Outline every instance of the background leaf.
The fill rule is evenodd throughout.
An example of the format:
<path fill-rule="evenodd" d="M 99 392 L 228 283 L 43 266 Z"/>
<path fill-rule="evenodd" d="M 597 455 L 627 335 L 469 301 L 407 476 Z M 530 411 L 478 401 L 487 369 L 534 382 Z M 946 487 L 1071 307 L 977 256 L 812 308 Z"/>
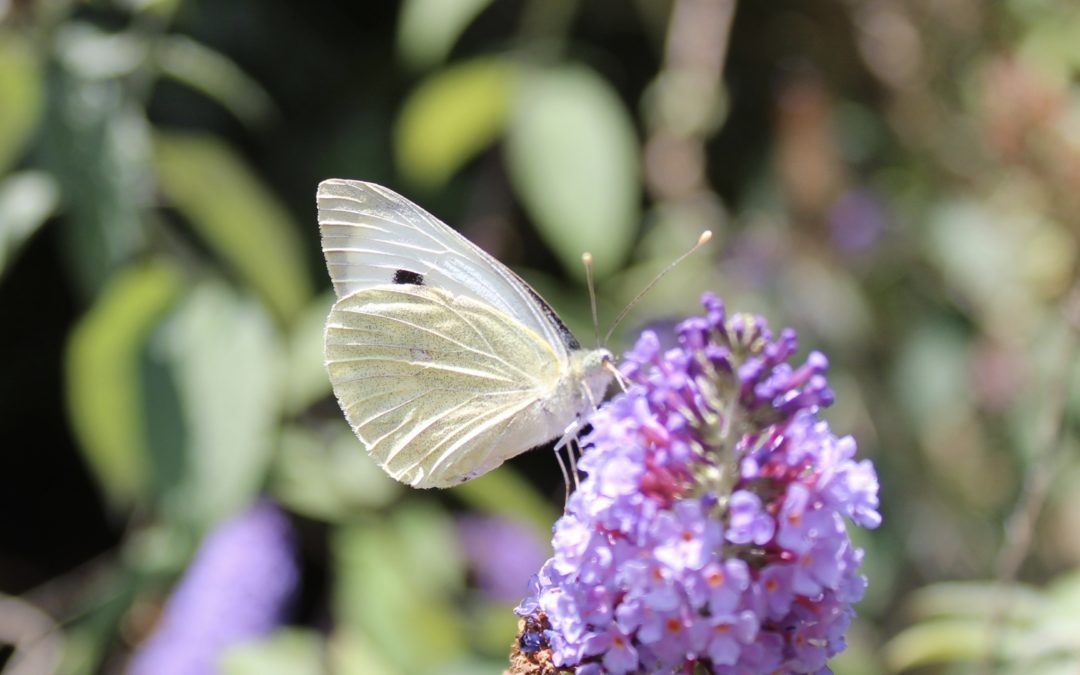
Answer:
<path fill-rule="evenodd" d="M 448 526 L 446 516 L 422 507 L 410 514 L 407 509 L 399 510 L 391 519 L 340 529 L 333 543 L 336 575 L 338 579 L 334 604 L 336 617 L 345 630 L 366 636 L 381 647 L 381 656 L 402 672 L 435 672 L 438 667 L 461 658 L 465 652 L 464 628 L 455 613 L 455 606 L 446 593 L 445 584 L 455 572 L 460 575 L 460 560 L 453 547 L 443 549 L 433 558 L 425 546 L 417 549 L 409 543 L 412 537 L 398 530 L 399 520 L 412 532 L 426 521 L 429 527 L 439 528 L 436 519 Z M 443 592 L 431 595 L 432 585 Z M 425 644 L 425 649 L 416 649 L 417 644 Z"/>
<path fill-rule="evenodd" d="M 170 491 L 168 506 L 203 526 L 218 522 L 251 502 L 264 481 L 274 446 L 274 437 L 282 400 L 283 349 L 270 318 L 252 298 L 241 296 L 220 282 L 208 281 L 196 286 L 158 334 L 159 344 L 172 371 L 185 426 L 187 444 L 183 450 L 181 482 Z"/>
<path fill-rule="evenodd" d="M 580 257 L 585 250 L 593 253 L 597 277 L 603 277 L 620 268 L 632 245 L 640 223 L 640 158 L 634 125 L 617 95 L 603 79 L 582 66 L 566 66 L 558 68 L 531 70 L 524 74 L 512 111 L 506 145 L 508 169 L 522 200 L 544 239 L 558 257 L 567 273 L 584 279 Z"/>
<path fill-rule="evenodd" d="M 30 41 L 8 30 L 0 29 L 0 102 L 0 157 L 0 172 L 5 171 L 18 157 L 38 122 L 44 98 L 44 90 L 40 67 Z"/>
<path fill-rule="evenodd" d="M 41 135 L 41 159 L 44 168 L 52 173 L 61 187 L 62 205 L 65 215 L 60 224 L 64 242 L 65 270 L 73 277 L 84 297 L 92 297 L 115 269 L 129 262 L 146 242 L 141 210 L 149 201 L 153 186 L 145 168 L 149 157 L 148 125 L 145 118 L 116 82 L 85 80 L 61 70 L 52 77 L 48 112 Z"/>
<path fill-rule="evenodd" d="M 11 174 L 0 182 L 0 279 L 3 275 L 5 270 L 13 261 L 22 246 L 56 209 L 59 198 L 59 191 L 55 182 L 48 174 L 38 171 L 27 171 Z"/>
<path fill-rule="evenodd" d="M 455 42 L 475 17 L 491 4 L 491 0 L 405 0 L 401 6 L 398 21 L 398 50 L 405 63 L 413 69 L 420 70 L 433 66 L 445 60 Z"/>
<path fill-rule="evenodd" d="M 181 277 L 174 267 L 164 261 L 156 261 L 126 269 L 111 281 L 95 304 L 73 331 L 68 344 L 66 368 L 68 409 L 85 458 L 101 486 L 104 495 L 115 507 L 145 494 L 149 479 L 138 371 L 139 353 L 150 330 L 175 299 L 180 289 Z"/>
<path fill-rule="evenodd" d="M 283 629 L 257 641 L 239 645 L 228 650 L 222 658 L 221 665 L 222 675 L 320 675 L 325 672 L 322 663 L 322 640 L 317 632 L 312 630 L 290 629 Z"/>
<path fill-rule="evenodd" d="M 278 110 L 270 96 L 260 84 L 249 76 L 234 62 L 222 54 L 185 36 L 174 35 L 163 37 L 155 42 L 153 49 L 153 59 L 163 74 L 196 90 L 219 103 L 243 123 L 255 127 L 269 123 L 279 115 Z"/>
<path fill-rule="evenodd" d="M 324 364 L 323 343 L 326 319 L 335 300 L 332 292 L 316 296 L 300 314 L 291 328 L 288 338 L 288 369 L 285 409 L 290 414 L 298 414 L 332 393 Z"/>
<path fill-rule="evenodd" d="M 159 133 L 154 140 L 154 163 L 163 193 L 187 218 L 202 237 L 263 299 L 279 318 L 288 319 L 297 314 L 311 296 L 312 291 L 296 228 L 284 208 L 228 147 L 213 136 L 173 133 Z"/>
<path fill-rule="evenodd" d="M 395 130 L 395 146 L 397 161 L 403 173 L 418 184 L 430 188 L 441 186 L 466 162 L 494 141 L 503 130 L 515 82 L 516 67 L 507 60 L 496 58 L 486 58 L 450 66 L 433 74 L 419 84 L 404 103 Z"/>
<path fill-rule="evenodd" d="M 370 509 L 386 507 L 402 494 L 402 485 L 385 474 L 366 453 L 344 420 L 316 429 L 290 425 L 283 430 L 272 485 L 274 495 L 292 510 L 310 517 L 330 521 L 347 521 L 350 517 Z"/>

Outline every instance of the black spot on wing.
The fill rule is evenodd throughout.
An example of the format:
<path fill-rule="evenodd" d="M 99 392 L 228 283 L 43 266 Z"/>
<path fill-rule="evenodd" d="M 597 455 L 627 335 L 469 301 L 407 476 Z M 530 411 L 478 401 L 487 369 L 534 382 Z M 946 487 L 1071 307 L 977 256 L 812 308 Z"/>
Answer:
<path fill-rule="evenodd" d="M 393 284 L 416 285 L 423 285 L 424 279 L 422 274 L 404 269 L 399 269 L 394 272 Z"/>

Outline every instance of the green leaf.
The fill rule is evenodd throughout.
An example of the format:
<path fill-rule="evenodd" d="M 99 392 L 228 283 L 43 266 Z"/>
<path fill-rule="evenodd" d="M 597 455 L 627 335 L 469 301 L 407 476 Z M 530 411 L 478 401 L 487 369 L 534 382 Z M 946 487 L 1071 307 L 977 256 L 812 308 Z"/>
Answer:
<path fill-rule="evenodd" d="M 263 483 L 270 460 L 280 412 L 284 354 L 275 328 L 259 303 L 239 295 L 220 282 L 206 282 L 195 288 L 156 336 L 172 371 L 185 426 L 186 446 L 183 450 L 182 481 L 170 495 L 170 506 L 180 514 L 194 518 L 197 525 L 206 526 L 228 516 L 250 503 Z"/>
<path fill-rule="evenodd" d="M 461 500 L 473 509 L 509 517 L 534 524 L 541 535 L 546 538 L 550 535 L 552 526 L 559 514 L 547 500 L 543 499 L 529 483 L 525 480 L 510 466 L 504 466 L 499 469 L 450 489 L 449 493 Z"/>
<path fill-rule="evenodd" d="M 375 645 L 371 643 L 369 636 L 354 627 L 349 629 L 338 629 L 329 638 L 331 668 L 329 672 L 341 675 L 400 675 L 401 671 L 391 667 Z"/>
<path fill-rule="evenodd" d="M 44 99 L 41 68 L 29 41 L 9 31 L 0 30 L 0 170 L 4 172 L 18 157 L 38 122 Z"/>
<path fill-rule="evenodd" d="M 640 220 L 640 151 L 631 116 L 611 87 L 593 72 L 577 65 L 529 72 L 523 77 L 510 118 L 506 147 L 509 173 L 516 189 L 540 233 L 570 273 L 584 279 L 581 254 L 586 251 L 593 253 L 597 277 L 603 277 L 620 268 L 633 243 Z"/>
<path fill-rule="evenodd" d="M 403 672 L 433 672 L 440 665 L 459 658 L 466 653 L 463 621 L 455 610 L 456 603 L 445 595 L 431 593 L 432 585 L 425 582 L 425 576 L 434 572 L 434 568 L 448 563 L 446 551 L 420 559 L 413 559 L 405 542 L 393 524 L 372 522 L 367 525 L 339 529 L 332 543 L 336 579 L 334 603 L 335 620 L 344 632 L 367 636 L 387 664 Z"/>
<path fill-rule="evenodd" d="M 106 32 L 91 23 L 80 21 L 68 21 L 58 27 L 54 43 L 57 58 L 66 70 L 84 80 L 104 80 L 130 75 L 144 63 L 147 53 L 147 45 L 142 36 L 133 31 Z"/>
<path fill-rule="evenodd" d="M 132 260 L 146 241 L 139 208 L 150 202 L 153 186 L 148 172 L 149 150 L 147 123 L 141 109 L 126 98 L 120 84 L 114 81 L 82 81 L 60 69 L 50 79 L 49 109 L 41 135 L 41 163 L 60 183 L 64 215 L 59 221 L 65 259 L 64 270 L 70 272 L 86 298 L 94 297 L 116 269 Z"/>
<path fill-rule="evenodd" d="M 53 213 L 57 206 L 59 198 L 59 190 L 54 180 L 47 173 L 35 171 L 27 171 L 10 175 L 0 183 L 0 278 L 14 260 L 22 246 Z"/>
<path fill-rule="evenodd" d="M 954 661 L 973 661 L 984 656 L 989 648 L 990 629 L 986 618 L 973 620 L 938 620 L 921 623 L 903 630 L 884 646 L 884 659 L 890 672 L 897 672 L 921 666 Z"/>
<path fill-rule="evenodd" d="M 414 572 L 416 586 L 424 592 L 433 596 L 450 595 L 458 591 L 464 586 L 465 574 L 463 558 L 459 547 L 456 527 L 452 518 L 444 511 L 422 502 L 408 502 L 394 512 L 393 528 L 401 543 L 403 554 Z M 435 560 L 439 561 L 438 565 L 430 565 Z"/>
<path fill-rule="evenodd" d="M 919 617 L 951 616 L 983 619 L 994 614 L 1001 607 L 1008 607 L 1008 620 L 1014 622 L 1033 620 L 1047 612 L 1047 602 L 1042 593 L 1028 586 L 1017 584 L 1000 588 L 992 582 L 967 582 L 960 581 L 938 583 L 918 589 L 910 595 L 909 604 L 912 612 Z"/>
<path fill-rule="evenodd" d="M 914 326 L 898 353 L 893 378 L 898 398 L 922 429 L 931 428 L 943 419 L 960 419 L 972 404 L 966 393 L 968 374 L 967 342 L 962 332 L 954 326 L 944 321 L 935 322 L 924 318 L 919 325 Z"/>
<path fill-rule="evenodd" d="M 300 311 L 313 294 L 303 257 L 304 248 L 295 227 L 284 208 L 240 159 L 224 144 L 212 136 L 174 133 L 159 133 L 154 139 L 154 160 L 161 189 L 211 247 L 260 295 L 279 318 L 290 319 Z"/>
<path fill-rule="evenodd" d="M 243 123 L 253 127 L 267 123 L 278 116 L 277 108 L 267 91 L 236 64 L 220 53 L 182 35 L 169 35 L 161 38 L 154 46 L 153 57 L 162 74 L 190 87 L 216 101 Z"/>
<path fill-rule="evenodd" d="M 229 648 L 222 656 L 220 666 L 223 675 L 321 675 L 324 671 L 322 665 L 323 642 L 321 636 L 314 630 L 288 628 L 279 630 L 264 638 Z"/>
<path fill-rule="evenodd" d="M 324 363 L 324 335 L 327 316 L 335 300 L 333 293 L 329 292 L 314 298 L 293 323 L 288 340 L 288 381 L 286 387 L 286 412 L 291 415 L 297 415 L 331 394 L 330 382 Z"/>
<path fill-rule="evenodd" d="M 129 268 L 114 276 L 90 311 L 77 324 L 69 339 L 66 362 L 67 400 L 73 427 L 87 462 L 112 506 L 120 506 L 145 493 L 148 478 L 147 455 L 143 433 L 144 411 L 142 407 L 138 376 L 139 352 L 150 330 L 175 299 L 180 289 L 180 274 L 168 263 L 156 261 Z"/>
<path fill-rule="evenodd" d="M 309 517 L 331 521 L 346 520 L 350 515 L 388 505 L 400 494 L 402 485 L 388 476 L 365 452 L 343 418 L 336 422 L 315 428 L 288 426 L 282 431 L 279 454 L 274 469 L 272 488 L 275 497 L 290 509 Z"/>
<path fill-rule="evenodd" d="M 444 61 L 457 40 L 470 23 L 490 4 L 492 0 L 405 0 L 402 5 L 398 23 L 398 48 L 402 58 L 408 66 L 416 70 L 426 69 Z"/>
<path fill-rule="evenodd" d="M 405 102 L 395 129 L 395 147 L 397 161 L 403 173 L 416 183 L 429 187 L 437 187 L 445 183 L 461 166 L 494 141 L 504 128 L 515 83 L 516 66 L 504 59 L 488 58 L 451 66 L 436 73 L 420 83 Z"/>

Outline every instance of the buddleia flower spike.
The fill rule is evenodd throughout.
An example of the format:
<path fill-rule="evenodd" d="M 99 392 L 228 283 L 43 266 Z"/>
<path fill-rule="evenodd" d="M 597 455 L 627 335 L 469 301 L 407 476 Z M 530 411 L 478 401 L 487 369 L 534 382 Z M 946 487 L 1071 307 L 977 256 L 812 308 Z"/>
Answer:
<path fill-rule="evenodd" d="M 828 658 L 845 648 L 844 634 L 868 581 L 857 572 L 864 553 L 850 543 L 849 523 L 870 529 L 879 525 L 877 476 L 869 460 L 855 460 L 855 439 L 836 436 L 818 413 L 834 399 L 825 377 L 827 358 L 813 351 L 800 366 L 788 362 L 796 350 L 796 334 L 788 329 L 774 336 L 760 317 L 727 314 L 717 297 L 704 296 L 705 315 L 687 319 L 677 327 L 678 347 L 663 353 L 657 335 L 647 331 L 625 356 L 620 369 L 632 386 L 594 414 L 579 467 L 585 476 L 554 528 L 553 553 L 533 580 L 530 594 L 515 611 L 523 617 L 510 672 L 637 673 L 807 673 L 824 671 Z"/>

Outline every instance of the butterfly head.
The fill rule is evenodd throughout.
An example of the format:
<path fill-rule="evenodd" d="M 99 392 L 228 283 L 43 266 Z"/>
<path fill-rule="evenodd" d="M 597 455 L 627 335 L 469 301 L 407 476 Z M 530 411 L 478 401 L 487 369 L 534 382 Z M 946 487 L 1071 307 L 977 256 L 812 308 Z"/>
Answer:
<path fill-rule="evenodd" d="M 583 384 L 587 404 L 594 410 L 603 399 L 608 387 L 614 376 L 614 358 L 610 351 L 602 349 L 576 351 L 572 355 L 572 366 Z"/>

